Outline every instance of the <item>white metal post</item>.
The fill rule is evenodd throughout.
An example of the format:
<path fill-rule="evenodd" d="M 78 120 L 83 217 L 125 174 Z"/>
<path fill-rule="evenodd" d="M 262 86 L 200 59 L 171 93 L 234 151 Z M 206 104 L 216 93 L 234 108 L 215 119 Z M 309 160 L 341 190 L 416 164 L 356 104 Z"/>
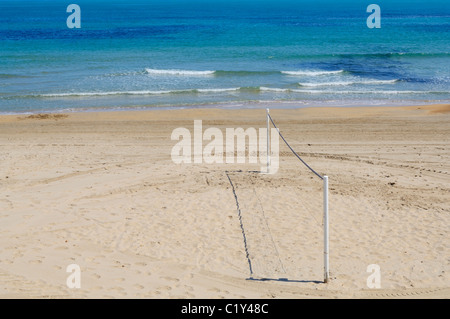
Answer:
<path fill-rule="evenodd" d="M 324 282 L 328 284 L 329 278 L 329 230 L 328 207 L 328 176 L 323 176 L 324 208 Z"/>
<path fill-rule="evenodd" d="M 266 109 L 267 113 L 267 172 L 269 175 L 270 171 L 270 158 L 271 154 L 270 147 L 270 127 L 269 110 L 268 108 Z"/>

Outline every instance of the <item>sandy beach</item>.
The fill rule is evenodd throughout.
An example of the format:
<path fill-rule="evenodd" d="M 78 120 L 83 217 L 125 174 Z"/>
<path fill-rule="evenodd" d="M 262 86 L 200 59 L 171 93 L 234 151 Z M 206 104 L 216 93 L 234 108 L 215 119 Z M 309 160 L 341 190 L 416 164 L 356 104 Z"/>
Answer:
<path fill-rule="evenodd" d="M 450 104 L 406 107 L 367 107 L 272 109 L 271 115 L 292 147 L 313 167 L 330 178 L 330 283 L 323 283 L 322 183 L 307 170 L 280 140 L 280 166 L 277 174 L 261 174 L 259 164 L 175 164 L 171 158 L 171 151 L 176 142 L 171 140 L 172 130 L 181 127 L 192 129 L 194 120 L 203 120 L 203 128 L 265 128 L 266 122 L 265 109 L 199 109 L 72 113 L 49 115 L 0 115 L 0 243 L 0 298 L 450 298 Z M 81 288 L 69 289 L 65 282 L 70 274 L 65 270 L 69 264 L 78 264 L 81 270 Z M 369 289 L 367 267 L 373 264 L 380 266 L 381 289 Z"/>

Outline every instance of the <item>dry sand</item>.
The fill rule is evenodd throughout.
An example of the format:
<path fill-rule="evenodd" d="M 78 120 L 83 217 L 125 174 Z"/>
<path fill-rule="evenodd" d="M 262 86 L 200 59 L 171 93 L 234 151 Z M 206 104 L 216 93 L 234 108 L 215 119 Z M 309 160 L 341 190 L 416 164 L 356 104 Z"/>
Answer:
<path fill-rule="evenodd" d="M 204 128 L 266 127 L 265 109 L 240 110 L 200 109 L 168 111 L 77 113 L 62 115 L 0 116 L 0 298 L 7 298 L 404 298 L 450 298 L 450 105 L 433 105 L 417 107 L 272 109 L 271 114 L 284 135 L 299 154 L 313 167 L 330 178 L 330 283 L 323 284 L 322 185 L 292 154 L 280 139 L 280 169 L 276 175 L 259 174 L 260 164 L 173 164 L 170 154 L 175 142 L 170 139 L 173 129 L 180 127 L 192 128 L 194 119 L 203 120 Z M 78 264 L 81 268 L 81 289 L 69 289 L 66 285 L 68 264 Z M 369 264 L 378 264 L 381 270 L 381 289 L 368 289 Z"/>

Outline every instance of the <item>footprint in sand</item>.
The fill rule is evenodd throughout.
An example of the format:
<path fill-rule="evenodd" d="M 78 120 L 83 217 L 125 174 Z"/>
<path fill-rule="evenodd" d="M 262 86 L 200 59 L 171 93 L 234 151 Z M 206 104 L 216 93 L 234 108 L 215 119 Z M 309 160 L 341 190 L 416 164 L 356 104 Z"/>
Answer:
<path fill-rule="evenodd" d="M 21 252 L 18 252 L 14 253 L 13 257 L 16 258 L 20 258 L 24 256 L 25 255 Z"/>
<path fill-rule="evenodd" d="M 113 292 L 115 294 L 122 296 L 126 296 L 127 294 L 124 290 L 123 288 L 119 287 L 116 287 L 108 289 L 108 292 Z"/>
<path fill-rule="evenodd" d="M 177 278 L 169 277 L 165 276 L 167 277 L 160 277 L 161 279 L 165 279 L 165 280 L 174 282 L 178 282 L 181 281 Z"/>
<path fill-rule="evenodd" d="M 191 299 L 195 298 L 195 295 L 188 292 L 189 293 L 184 294 L 187 296 L 183 297 L 185 296 L 180 296 L 179 300 L 180 299 L 187 298 L 187 299 Z"/>
<path fill-rule="evenodd" d="M 220 289 L 216 288 L 210 288 L 212 289 L 208 289 L 208 291 L 216 293 L 220 293 L 222 291 Z"/>
<path fill-rule="evenodd" d="M 191 292 L 194 291 L 194 288 L 191 286 L 184 285 L 184 289 L 187 291 Z"/>
<path fill-rule="evenodd" d="M 145 287 L 139 284 L 135 284 L 134 286 L 133 284 L 133 288 L 140 290 L 143 290 Z"/>

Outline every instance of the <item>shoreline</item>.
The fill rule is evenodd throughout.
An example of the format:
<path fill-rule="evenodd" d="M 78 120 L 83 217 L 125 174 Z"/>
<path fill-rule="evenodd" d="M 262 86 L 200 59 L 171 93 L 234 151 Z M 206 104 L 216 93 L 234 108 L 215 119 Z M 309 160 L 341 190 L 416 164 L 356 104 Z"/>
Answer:
<path fill-rule="evenodd" d="M 99 107 L 69 108 L 49 110 L 39 110 L 20 112 L 0 112 L 0 116 L 6 116 L 10 115 L 14 116 L 40 114 L 55 114 L 92 113 L 115 112 L 131 112 L 160 110 L 158 111 L 173 110 L 198 109 L 228 109 L 232 110 L 241 109 L 263 109 L 267 108 L 280 109 L 317 108 L 325 108 L 329 107 L 333 108 L 362 107 L 403 107 L 414 106 L 441 105 L 450 104 L 450 101 L 445 100 L 429 101 L 430 100 L 416 101 L 412 100 L 408 101 L 392 101 L 376 100 L 375 104 L 357 100 L 339 101 L 322 101 L 322 103 L 315 101 L 301 100 L 263 100 L 259 101 L 253 100 L 247 101 L 229 101 L 199 104 L 162 105 L 123 106 L 107 107 L 108 106 Z"/>
<path fill-rule="evenodd" d="M 28 113 L 6 114 L 0 114 L 0 122 L 11 121 L 15 119 L 38 119 L 42 120 L 46 119 L 79 118 L 94 118 L 98 120 L 103 117 L 108 118 L 114 118 L 120 121 L 120 114 L 125 119 L 133 118 L 137 115 L 149 115 L 155 113 L 161 114 L 190 113 L 210 113 L 215 111 L 220 112 L 247 112 L 264 111 L 269 105 L 249 108 L 201 107 L 185 107 L 181 108 L 175 107 L 168 109 L 164 109 L 154 108 L 142 110 L 138 109 L 108 110 L 75 111 L 71 112 L 44 112 Z M 432 104 L 409 105 L 393 106 L 312 106 L 290 107 L 275 107 L 270 110 L 274 110 L 298 112 L 302 110 L 311 114 L 318 113 L 318 115 L 326 115 L 326 113 L 331 111 L 335 115 L 342 113 L 341 116 L 347 116 L 354 110 L 369 114 L 371 113 L 378 114 L 381 112 L 395 113 L 399 111 L 406 111 L 421 110 L 426 111 L 430 114 L 450 113 L 450 104 L 434 103 Z"/>

